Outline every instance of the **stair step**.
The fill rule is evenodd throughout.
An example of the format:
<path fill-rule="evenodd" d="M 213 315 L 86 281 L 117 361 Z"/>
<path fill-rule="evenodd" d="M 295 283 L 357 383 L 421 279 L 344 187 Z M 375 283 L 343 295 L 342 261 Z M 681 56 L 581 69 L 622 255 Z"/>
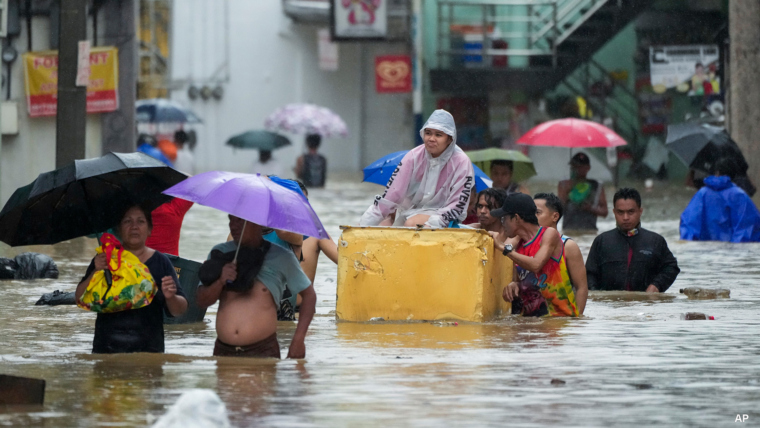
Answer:
<path fill-rule="evenodd" d="M 578 44 L 587 44 L 593 42 L 597 40 L 597 37 L 589 36 L 585 36 L 573 34 L 567 38 L 563 43 Z"/>

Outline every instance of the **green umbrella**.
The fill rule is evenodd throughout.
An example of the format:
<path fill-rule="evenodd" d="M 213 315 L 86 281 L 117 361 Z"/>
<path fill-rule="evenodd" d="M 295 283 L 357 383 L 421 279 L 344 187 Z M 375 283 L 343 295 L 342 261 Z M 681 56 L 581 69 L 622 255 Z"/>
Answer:
<path fill-rule="evenodd" d="M 291 144 L 289 139 L 276 133 L 262 130 L 253 130 L 237 135 L 229 139 L 225 144 L 238 148 L 251 149 L 255 149 L 271 151 Z"/>
<path fill-rule="evenodd" d="M 537 174 L 534 166 L 532 160 L 520 151 L 495 148 L 489 148 L 480 150 L 468 151 L 465 152 L 474 164 L 481 168 L 484 172 L 490 176 L 490 163 L 494 160 L 507 160 L 513 162 L 513 182 L 521 182 Z"/>

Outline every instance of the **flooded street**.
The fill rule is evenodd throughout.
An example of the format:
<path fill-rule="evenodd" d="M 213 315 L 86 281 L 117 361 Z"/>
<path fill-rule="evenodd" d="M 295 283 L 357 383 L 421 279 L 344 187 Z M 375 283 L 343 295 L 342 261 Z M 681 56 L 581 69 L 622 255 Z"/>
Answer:
<path fill-rule="evenodd" d="M 44 407 L 0 409 L 0 426 L 148 426 L 188 388 L 208 388 L 216 391 L 228 408 L 233 427 L 340 426 L 649 426 L 721 426 L 733 424 L 737 414 L 749 414 L 748 423 L 760 419 L 757 404 L 760 400 L 760 264 L 760 244 L 699 243 L 678 241 L 678 217 L 693 193 L 677 186 L 644 194 L 643 227 L 665 235 L 682 271 L 667 293 L 654 296 L 624 292 L 590 293 L 585 317 L 578 319 L 525 319 L 512 317 L 491 323 L 443 326 L 427 323 L 336 323 L 336 267 L 322 254 L 316 278 L 317 312 L 306 339 L 307 357 L 304 361 L 267 361 L 213 358 L 215 307 L 210 308 L 204 324 L 166 326 L 166 355 L 90 355 L 96 315 L 71 306 L 32 306 L 41 294 L 58 289 L 72 292 L 94 254 L 95 241 L 80 239 L 46 247 L 0 248 L 0 255 L 8 257 L 24 251 L 37 251 L 53 256 L 62 275 L 58 280 L 6 281 L 0 283 L 0 373 L 41 378 L 48 381 Z M 331 181 L 326 189 L 311 192 L 311 202 L 334 240 L 338 238 L 340 224 L 354 224 L 381 187 L 352 180 Z M 226 214 L 196 204 L 185 218 L 179 255 L 202 261 L 212 246 L 225 240 L 228 232 Z M 684 287 L 721 287 L 731 289 L 730 300 L 688 300 L 677 292 Z M 287 348 L 296 324 L 281 322 L 278 334 L 282 348 Z M 715 317 L 715 321 L 682 321 L 680 314 L 699 311 Z M 585 257 L 594 236 L 577 237 Z M 602 231 L 615 226 L 611 213 L 599 226 Z M 534 184 L 532 191 L 552 189 Z"/>

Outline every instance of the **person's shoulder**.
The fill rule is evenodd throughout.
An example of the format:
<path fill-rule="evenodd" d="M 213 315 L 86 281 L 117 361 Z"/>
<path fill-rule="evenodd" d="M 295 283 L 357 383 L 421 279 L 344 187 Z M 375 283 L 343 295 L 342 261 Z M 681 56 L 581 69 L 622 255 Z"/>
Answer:
<path fill-rule="evenodd" d="M 278 259 L 283 258 L 287 259 L 291 258 L 291 257 L 297 261 L 295 255 L 291 249 L 287 249 L 279 245 L 273 243 L 269 243 L 271 244 L 269 249 L 267 252 L 266 258 L 274 259 Z"/>
<path fill-rule="evenodd" d="M 232 250 L 235 250 L 237 245 L 234 240 L 233 241 L 229 241 L 220 243 L 214 246 L 210 251 L 218 250 L 224 253 L 228 252 Z"/>
<path fill-rule="evenodd" d="M 617 235 L 619 235 L 619 233 L 616 229 L 612 229 L 607 231 L 599 233 L 595 238 L 593 242 L 594 243 L 600 242 L 606 239 L 614 238 Z"/>
<path fill-rule="evenodd" d="M 455 150 L 451 157 L 452 160 L 455 160 L 461 162 L 463 162 L 472 163 L 467 155 L 461 148 L 457 147 L 457 150 Z"/>
<path fill-rule="evenodd" d="M 639 234 L 650 239 L 652 239 L 658 241 L 665 242 L 666 244 L 666 239 L 661 235 L 658 233 L 642 227 L 639 227 Z"/>

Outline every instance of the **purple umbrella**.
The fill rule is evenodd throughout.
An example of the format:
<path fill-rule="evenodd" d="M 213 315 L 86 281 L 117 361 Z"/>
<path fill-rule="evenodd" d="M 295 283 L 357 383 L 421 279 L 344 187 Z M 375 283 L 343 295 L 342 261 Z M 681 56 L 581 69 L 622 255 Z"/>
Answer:
<path fill-rule="evenodd" d="M 164 191 L 165 194 L 194 202 L 217 209 L 262 226 L 293 232 L 322 239 L 329 237 L 315 212 L 305 197 L 274 182 L 265 176 L 221 171 L 212 171 L 193 176 Z"/>
<path fill-rule="evenodd" d="M 265 121 L 265 126 L 267 130 L 275 132 L 284 132 L 306 134 L 316 134 L 326 137 L 333 137 L 337 136 L 344 137 L 348 134 L 347 126 L 340 116 L 329 109 L 311 104 L 290 104 L 278 109 L 267 117 Z"/>

